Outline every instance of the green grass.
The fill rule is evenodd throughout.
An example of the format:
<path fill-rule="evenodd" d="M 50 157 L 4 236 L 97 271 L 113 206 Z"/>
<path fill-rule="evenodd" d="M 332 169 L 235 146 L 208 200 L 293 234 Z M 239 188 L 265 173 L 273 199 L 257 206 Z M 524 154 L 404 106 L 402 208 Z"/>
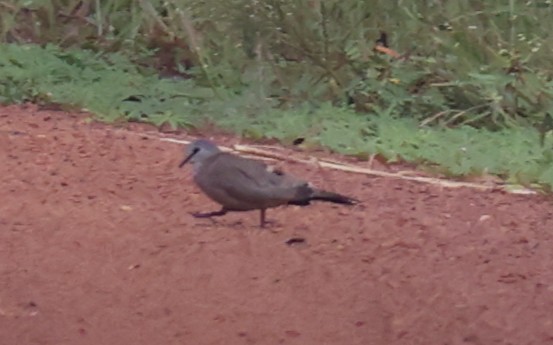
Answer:
<path fill-rule="evenodd" d="M 324 146 L 338 152 L 359 157 L 366 157 L 370 154 L 377 154 L 386 158 L 389 162 L 404 161 L 420 164 L 424 167 L 431 167 L 433 171 L 452 176 L 479 176 L 485 174 L 498 175 L 512 183 L 527 185 L 538 183 L 548 188 L 553 186 L 553 138 L 548 134 L 545 139 L 545 145 L 541 146 L 538 132 L 534 129 L 522 128 L 506 128 L 495 132 L 466 126 L 452 129 L 446 128 L 420 128 L 416 121 L 403 118 L 395 118 L 388 115 L 377 115 L 370 117 L 360 117 L 351 110 L 328 105 L 311 112 L 305 110 L 287 111 L 271 111 L 260 114 L 255 118 L 241 118 L 238 122 L 225 118 L 214 116 L 215 122 L 238 133 L 256 137 L 269 137 L 288 142 L 297 137 L 307 137 L 308 143 Z"/>
<path fill-rule="evenodd" d="M 34 102 L 39 103 L 57 103 L 71 108 L 86 109 L 102 120 L 109 122 L 121 120 L 142 121 L 160 125 L 167 123 L 175 127 L 200 127 L 210 122 L 222 128 L 250 138 L 275 138 L 286 143 L 298 137 L 307 137 L 308 144 L 324 146 L 340 153 L 362 157 L 377 154 L 392 162 L 401 160 L 417 163 L 451 176 L 477 175 L 485 173 L 496 174 L 512 182 L 526 185 L 538 184 L 548 189 L 553 185 L 553 139 L 550 132 L 546 134 L 541 146 L 539 132 L 531 127 L 507 127 L 492 131 L 467 126 L 447 127 L 421 127 L 417 119 L 398 116 L 392 112 L 380 111 L 369 116 L 360 114 L 347 107 L 336 106 L 329 102 L 317 104 L 306 103 L 286 110 L 275 107 L 275 99 L 267 96 L 263 89 L 245 88 L 238 92 L 221 87 L 215 88 L 198 85 L 194 79 L 160 78 L 154 70 L 138 66 L 122 55 L 70 49 L 61 49 L 54 46 L 40 47 L 36 45 L 0 45 L 0 103 Z"/>
<path fill-rule="evenodd" d="M 98 52 L 117 52 L 142 65 L 150 65 L 171 74 L 192 76 L 197 85 L 219 92 L 249 93 L 253 90 L 273 100 L 271 107 L 281 109 L 300 107 L 307 102 L 318 107 L 329 102 L 339 107 L 353 104 L 358 112 L 368 114 L 384 112 L 434 125 L 485 127 L 492 130 L 511 126 L 538 126 L 548 113 L 553 113 L 553 61 L 550 57 L 553 46 L 553 6 L 550 0 L 508 1 L 379 0 L 369 1 L 347 0 L 258 0 L 203 1 L 183 0 L 10 0 L 0 2 L 0 42 L 54 44 L 59 46 L 91 49 Z M 382 31 L 387 33 L 389 46 L 402 55 L 403 59 L 394 59 L 372 50 Z"/>
<path fill-rule="evenodd" d="M 189 125 L 197 111 L 200 104 L 213 96 L 213 90 L 199 87 L 189 80 L 160 79 L 154 71 L 140 69 L 123 56 L 116 54 L 103 54 L 80 50 L 64 50 L 51 46 L 41 47 L 34 45 L 1 45 L 0 50 L 0 102 L 7 103 L 27 102 L 42 103 L 55 103 L 71 107 L 84 108 L 105 121 L 115 121 L 123 118 L 132 121 L 144 121 L 160 125 L 168 123 L 175 127 Z"/>

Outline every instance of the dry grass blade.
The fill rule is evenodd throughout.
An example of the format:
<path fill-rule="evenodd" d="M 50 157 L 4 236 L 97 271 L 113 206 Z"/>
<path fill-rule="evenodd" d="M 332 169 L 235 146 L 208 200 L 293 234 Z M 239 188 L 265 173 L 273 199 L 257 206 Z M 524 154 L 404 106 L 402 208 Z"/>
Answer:
<path fill-rule="evenodd" d="M 369 175 L 394 178 L 439 185 L 444 187 L 455 188 L 465 187 L 482 190 L 490 190 L 497 189 L 500 185 L 492 184 L 481 184 L 468 182 L 454 181 L 430 177 L 416 176 L 409 176 L 401 172 L 394 173 L 370 169 L 357 166 L 345 163 L 321 159 L 317 159 L 316 164 L 323 168 L 328 168 L 341 171 Z M 288 161 L 292 161 L 307 164 L 313 164 L 314 161 L 310 159 L 303 159 L 277 154 L 246 145 L 234 145 L 234 149 L 238 152 L 252 154 L 259 156 L 266 157 Z"/>
<path fill-rule="evenodd" d="M 320 168 L 324 168 L 359 174 L 399 179 L 442 186 L 446 188 L 469 188 L 483 191 L 502 190 L 510 193 L 523 194 L 535 194 L 534 191 L 527 189 L 513 189 L 503 184 L 493 183 L 481 183 L 456 181 L 439 178 L 423 176 L 413 176 L 411 171 L 407 172 L 403 171 L 397 172 L 388 172 L 366 168 L 334 160 L 320 159 L 315 157 L 303 158 L 294 157 L 286 154 L 277 153 L 273 151 L 268 150 L 272 148 L 266 145 L 261 148 L 249 145 L 233 145 L 233 148 L 224 147 L 220 147 L 223 151 L 230 152 L 234 151 L 241 155 L 260 159 L 293 162 L 312 165 L 315 164 Z M 186 144 L 190 143 L 189 141 L 170 138 L 162 138 L 159 140 L 181 144 Z"/>

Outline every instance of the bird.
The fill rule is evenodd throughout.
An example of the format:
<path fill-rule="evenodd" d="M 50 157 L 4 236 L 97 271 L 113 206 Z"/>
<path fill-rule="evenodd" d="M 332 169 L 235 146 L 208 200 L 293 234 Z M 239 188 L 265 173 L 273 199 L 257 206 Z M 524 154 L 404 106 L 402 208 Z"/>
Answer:
<path fill-rule="evenodd" d="M 266 209 L 287 205 L 307 206 L 313 201 L 322 201 L 348 205 L 358 204 L 358 200 L 344 195 L 315 188 L 307 182 L 288 174 L 278 169 L 273 169 L 261 161 L 243 157 L 227 152 L 222 152 L 215 143 L 206 139 L 196 139 L 185 147 L 185 157 L 179 165 L 179 169 L 189 162 L 193 167 L 193 179 L 197 186 L 213 201 L 222 206 L 220 210 L 206 213 L 192 213 L 195 218 L 207 218 L 223 216 L 229 212 L 236 212 L 260 210 L 260 228 L 266 227 Z"/>

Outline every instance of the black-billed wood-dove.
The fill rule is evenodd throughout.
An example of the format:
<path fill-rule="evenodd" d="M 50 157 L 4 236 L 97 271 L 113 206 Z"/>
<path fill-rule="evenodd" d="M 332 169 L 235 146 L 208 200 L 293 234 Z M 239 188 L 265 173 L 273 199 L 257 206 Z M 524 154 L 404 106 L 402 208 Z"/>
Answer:
<path fill-rule="evenodd" d="M 213 212 L 192 214 L 196 217 L 203 218 L 221 216 L 230 211 L 241 211 L 260 210 L 260 226 L 264 227 L 266 209 L 283 205 L 297 205 L 302 206 L 309 205 L 311 201 L 318 200 L 349 205 L 357 203 L 355 199 L 331 192 L 315 189 L 306 182 L 277 170 L 271 170 L 267 165 L 260 161 L 245 158 L 229 153 L 222 152 L 213 142 L 203 139 L 199 139 L 189 144 L 186 148 L 186 156 L 179 166 L 183 166 L 188 162 L 193 163 L 194 181 L 208 197 L 222 206 L 221 210 Z"/>

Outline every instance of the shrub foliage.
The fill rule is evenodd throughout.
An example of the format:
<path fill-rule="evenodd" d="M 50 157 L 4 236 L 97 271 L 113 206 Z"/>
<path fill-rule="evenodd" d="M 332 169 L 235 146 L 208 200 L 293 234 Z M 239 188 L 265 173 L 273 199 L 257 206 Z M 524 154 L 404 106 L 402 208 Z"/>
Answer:
<path fill-rule="evenodd" d="M 82 47 L 100 51 L 119 51 L 142 65 L 155 67 L 165 75 L 193 78 L 199 85 L 210 88 L 220 97 L 253 94 L 253 98 L 244 95 L 239 111 L 259 111 L 259 107 L 285 109 L 306 105 L 316 108 L 328 102 L 338 106 L 351 106 L 363 114 L 384 113 L 416 119 L 422 125 L 469 125 L 495 129 L 519 124 L 539 126 L 552 107 L 553 87 L 551 79 L 553 41 L 548 38 L 553 28 L 553 6 L 550 0 L 509 1 L 491 0 L 487 1 L 403 0 L 388 1 L 324 0 L 202 0 L 13 0 L 0 2 L 1 39 L 6 42 L 30 42 Z M 396 54 L 387 54 L 374 48 L 383 42 Z"/>

